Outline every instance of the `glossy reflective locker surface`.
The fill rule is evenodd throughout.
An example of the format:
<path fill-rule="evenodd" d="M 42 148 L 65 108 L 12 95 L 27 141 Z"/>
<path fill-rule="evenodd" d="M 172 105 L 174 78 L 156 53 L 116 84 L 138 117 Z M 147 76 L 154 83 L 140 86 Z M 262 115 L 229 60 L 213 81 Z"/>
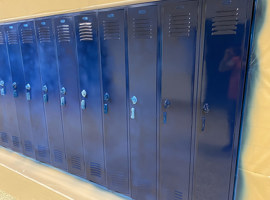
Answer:
<path fill-rule="evenodd" d="M 5 35 L 3 25 L 0 28 L 0 64 L 1 62 L 0 71 L 0 107 L 1 111 L 0 116 L 0 127 L 1 125 L 0 132 L 1 130 L 0 141 L 1 145 L 13 149 L 14 151 L 21 152 L 21 144 L 20 137 L 17 120 L 15 104 L 12 94 L 12 82 L 7 49 Z"/>
<path fill-rule="evenodd" d="M 5 30 L 10 63 L 12 78 L 13 97 L 15 100 L 17 116 L 18 124 L 21 137 L 21 141 L 23 145 L 23 151 L 25 155 L 30 157 L 35 158 L 35 154 L 34 147 L 32 131 L 31 126 L 30 116 L 28 103 L 26 99 L 25 92 L 25 82 L 23 68 L 21 53 L 19 42 L 19 37 L 17 29 L 18 29 L 17 24 L 11 24 L 5 26 Z"/>
<path fill-rule="evenodd" d="M 84 144 L 86 175 L 88 179 L 101 185 L 105 185 L 104 160 L 104 156 L 102 124 L 102 107 L 101 84 L 100 57 L 98 31 L 98 27 L 96 13 L 91 14 L 75 16 L 76 39 L 77 43 L 77 48 L 79 68 L 80 90 L 81 113 L 82 119 L 82 133 Z"/>
<path fill-rule="evenodd" d="M 190 167 L 191 156 L 192 122 L 194 75 L 196 55 L 197 18 L 198 8 L 198 3 L 194 1 L 192 2 L 164 3 L 161 10 L 162 22 L 162 60 L 161 101 L 160 124 L 160 184 L 159 199 L 188 199 L 189 191 Z"/>
<path fill-rule="evenodd" d="M 51 18 L 46 18 L 48 19 L 36 20 L 35 23 L 36 33 L 39 58 L 41 78 L 42 84 L 39 89 L 42 93 L 42 97 L 45 111 L 45 115 L 47 123 L 47 129 L 50 149 L 51 161 L 52 165 L 59 168 L 66 170 L 67 168 L 67 164 L 65 156 L 64 135 L 63 135 L 61 115 L 59 88 L 58 68 L 56 54 L 55 35 L 53 31 L 52 20 Z"/>
<path fill-rule="evenodd" d="M 207 0 L 204 5 L 205 27 L 203 60 L 201 64 L 202 68 L 202 77 L 200 107 L 198 111 L 197 151 L 195 173 L 194 199 L 201 200 L 223 200 L 232 199 L 233 185 L 235 174 L 235 155 L 237 151 L 239 128 L 239 123 L 243 92 L 245 68 L 247 57 L 247 44 L 249 36 L 249 26 L 250 20 L 246 17 L 251 15 L 248 12 L 252 1 L 247 0 L 231 1 L 223 1 Z"/>
<path fill-rule="evenodd" d="M 132 198 L 148 200 L 156 199 L 157 187 L 157 110 L 156 98 L 157 92 L 157 82 L 156 78 L 157 72 L 158 46 L 157 28 L 158 20 L 158 11 L 157 6 L 153 6 L 129 8 L 128 11 L 128 38 L 129 82 L 130 98 L 129 102 L 130 108 L 129 114 L 130 124 L 131 165 L 132 194 Z"/>
<path fill-rule="evenodd" d="M 31 126 L 35 145 L 36 157 L 40 162 L 50 163 L 50 158 L 48 142 L 48 137 L 46 127 L 46 123 L 44 113 L 44 109 L 42 101 L 41 84 L 40 71 L 38 59 L 35 31 L 33 22 L 24 22 L 19 25 L 18 30 L 20 33 L 20 40 L 24 72 L 25 80 L 25 91 L 26 99 L 28 103 L 30 111 Z"/>
<path fill-rule="evenodd" d="M 106 12 L 99 12 L 100 41 L 101 49 L 102 78 L 103 84 L 103 105 L 104 127 L 106 161 L 107 179 L 107 186 L 111 189 L 125 194 L 129 194 L 129 167 L 128 144 L 128 139 L 126 101 L 126 77 L 125 34 L 124 28 L 125 24 L 125 17 L 124 10 L 114 10 Z"/>
<path fill-rule="evenodd" d="M 60 85 L 60 92 L 61 96 L 60 101 L 62 113 L 63 126 L 65 142 L 65 146 L 68 165 L 68 171 L 82 177 L 85 177 L 84 154 L 83 148 L 83 144 L 81 132 L 81 122 L 78 84 L 78 68 L 76 46 L 74 27 L 74 22 L 72 17 L 55 17 L 54 22 L 56 37 L 57 52 L 59 69 Z"/>

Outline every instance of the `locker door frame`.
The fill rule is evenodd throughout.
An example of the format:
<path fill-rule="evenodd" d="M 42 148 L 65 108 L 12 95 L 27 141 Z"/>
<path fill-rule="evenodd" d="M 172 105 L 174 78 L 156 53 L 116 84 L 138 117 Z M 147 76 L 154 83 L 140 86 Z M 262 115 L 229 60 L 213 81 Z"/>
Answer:
<path fill-rule="evenodd" d="M 191 182 L 190 199 L 195 198 L 195 187 L 197 174 L 196 171 L 196 162 L 198 151 L 198 145 L 199 141 L 198 139 L 198 135 L 202 134 L 201 128 L 202 106 L 204 102 L 202 100 L 202 89 L 204 64 L 203 63 L 204 58 L 205 36 L 205 20 L 206 22 L 205 11 L 204 12 L 206 1 L 199 1 L 199 9 L 198 22 L 200 26 L 198 28 L 198 55 L 196 67 L 197 67 L 195 78 L 196 87 L 194 95 L 193 128 L 192 134 L 194 138 L 193 142 L 193 146 L 192 150 L 194 155 L 191 168 L 193 173 L 192 172 Z M 241 95 L 241 102 L 237 103 L 235 111 L 236 115 L 234 129 L 235 134 L 233 139 L 232 160 L 231 164 L 230 183 L 228 192 L 229 196 L 228 197 L 232 199 L 234 195 L 235 184 L 236 178 L 236 171 L 238 159 L 238 144 L 240 137 L 240 131 L 242 120 L 242 110 L 244 94 L 244 86 L 246 83 L 247 62 L 243 62 L 242 65 L 241 80 L 243 80 L 240 91 Z M 245 38 L 243 41 L 244 51 L 242 57 L 246 56 L 248 61 L 249 45 L 249 41 L 251 34 L 251 26 L 250 26 L 253 14 L 253 6 L 256 0 L 247 0 L 248 8 L 246 16 L 247 21 L 246 22 L 245 32 L 244 36 Z"/>

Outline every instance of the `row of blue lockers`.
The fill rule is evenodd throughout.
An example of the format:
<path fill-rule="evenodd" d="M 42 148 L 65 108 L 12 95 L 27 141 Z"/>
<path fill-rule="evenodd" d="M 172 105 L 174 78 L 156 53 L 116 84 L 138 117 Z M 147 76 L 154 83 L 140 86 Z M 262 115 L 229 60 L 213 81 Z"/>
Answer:
<path fill-rule="evenodd" d="M 224 200 L 232 197 L 241 109 L 252 9 L 252 0 L 207 0 L 203 1 L 166 1 L 93 11 L 40 18 L 0 25 L 0 110 L 0 119 L 1 145 L 43 162 L 102 185 L 138 200 L 185 200 L 189 199 L 208 200 L 215 199 Z"/>

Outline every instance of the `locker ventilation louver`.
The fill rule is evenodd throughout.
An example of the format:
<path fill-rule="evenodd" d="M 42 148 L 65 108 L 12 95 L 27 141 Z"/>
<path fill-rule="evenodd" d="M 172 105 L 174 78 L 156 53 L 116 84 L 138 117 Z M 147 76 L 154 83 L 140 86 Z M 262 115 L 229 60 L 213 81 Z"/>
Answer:
<path fill-rule="evenodd" d="M 92 41 L 93 39 L 93 34 L 92 23 L 90 22 L 82 22 L 84 23 L 79 23 L 79 31 L 80 41 Z"/>
<path fill-rule="evenodd" d="M 58 25 L 57 28 L 58 42 L 60 43 L 65 42 L 69 42 L 71 41 L 70 26 L 66 24 L 62 24 L 64 25 Z"/>
<path fill-rule="evenodd" d="M 191 24 L 191 14 L 189 13 L 176 13 L 178 14 L 173 14 L 169 16 L 169 37 L 173 38 L 186 37 L 190 36 Z"/>
<path fill-rule="evenodd" d="M 183 200 L 183 193 L 179 191 L 176 190 L 174 193 L 174 200 Z"/>
<path fill-rule="evenodd" d="M 112 173 L 111 173 L 110 177 L 111 181 L 111 184 L 119 187 L 120 188 L 122 187 L 120 186 L 126 185 L 128 184 L 128 180 L 125 174 L 120 171 Z"/>
<path fill-rule="evenodd" d="M 38 145 L 38 156 L 43 158 L 47 157 L 47 152 L 48 150 L 46 146 L 44 146 Z"/>
<path fill-rule="evenodd" d="M 1 141 L 5 143 L 8 143 L 8 138 L 7 133 L 1 133 Z"/>
<path fill-rule="evenodd" d="M 49 26 L 40 26 L 42 27 L 38 27 L 38 31 L 39 39 L 40 43 L 49 43 L 51 42 L 51 38 L 50 31 L 51 31 Z"/>
<path fill-rule="evenodd" d="M 234 35 L 237 33 L 238 17 L 239 13 L 239 9 L 237 8 L 235 9 L 225 10 L 221 10 L 217 11 L 215 16 L 213 17 L 212 22 L 212 35 L 227 35 L 231 34 Z"/>
<path fill-rule="evenodd" d="M 120 26 L 118 21 L 114 20 L 106 21 L 107 20 L 103 21 L 103 32 L 104 40 L 119 40 L 120 38 Z"/>
<path fill-rule="evenodd" d="M 63 155 L 62 151 L 55 149 L 54 152 L 54 158 L 55 162 L 62 163 L 63 161 Z"/>
<path fill-rule="evenodd" d="M 72 168 L 79 170 L 81 170 L 81 168 L 80 157 L 78 156 L 71 156 L 71 164 Z"/>
<path fill-rule="evenodd" d="M 14 147 L 18 148 L 19 146 L 19 138 L 16 136 L 12 136 L 12 143 Z"/>
<path fill-rule="evenodd" d="M 143 18 L 133 18 L 133 38 L 138 39 L 151 39 L 153 36 L 153 24 L 151 19 Z"/>
<path fill-rule="evenodd" d="M 32 144 L 31 141 L 26 140 L 25 142 L 24 140 L 24 145 L 25 151 L 30 152 L 34 151 L 33 150 Z"/>
<path fill-rule="evenodd" d="M 29 44 L 33 43 L 33 33 L 32 29 L 22 29 L 21 32 L 22 43 L 25 44 Z"/>
<path fill-rule="evenodd" d="M 8 30 L 7 33 L 8 44 L 11 45 L 18 44 L 18 40 L 16 31 L 14 30 Z"/>
<path fill-rule="evenodd" d="M 90 172 L 91 176 L 101 177 L 101 165 L 97 163 L 94 162 L 90 162 Z"/>
<path fill-rule="evenodd" d="M 0 32 L 0 44 L 4 44 L 4 37 L 2 32 Z"/>

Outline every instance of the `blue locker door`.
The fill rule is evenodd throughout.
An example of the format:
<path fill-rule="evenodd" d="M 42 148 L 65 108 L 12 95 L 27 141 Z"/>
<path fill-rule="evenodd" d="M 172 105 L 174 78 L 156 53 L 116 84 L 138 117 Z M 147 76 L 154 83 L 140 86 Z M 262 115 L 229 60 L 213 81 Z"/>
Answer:
<path fill-rule="evenodd" d="M 5 25 L 5 31 L 6 35 L 10 66 L 11 70 L 12 78 L 13 97 L 15 100 L 17 116 L 18 124 L 21 137 L 21 141 L 23 145 L 23 151 L 25 155 L 30 157 L 35 158 L 35 154 L 34 147 L 32 131 L 31 126 L 30 116 L 28 103 L 26 99 L 25 92 L 25 83 L 23 66 L 21 52 L 20 43 L 19 45 L 18 25 L 16 24 Z"/>
<path fill-rule="evenodd" d="M 8 57 L 5 35 L 3 25 L 0 28 L 0 61 L 1 65 L 0 70 L 0 107 L 1 111 L 0 116 L 0 123 L 1 128 L 0 143 L 3 146 L 8 147 L 20 153 L 21 149 L 19 132 L 18 128 L 16 112 L 15 103 L 12 94 L 12 83 Z"/>
<path fill-rule="evenodd" d="M 43 101 L 46 117 L 49 142 L 51 158 L 51 163 L 56 167 L 66 170 L 67 168 L 67 164 L 65 156 L 64 136 L 63 133 L 62 126 L 60 102 L 59 95 L 59 87 L 58 68 L 56 55 L 55 36 L 53 32 L 52 19 L 43 19 L 41 20 L 36 20 L 35 23 L 36 30 L 38 51 L 42 84 L 41 88 L 43 97 Z"/>
<path fill-rule="evenodd" d="M 162 9 L 162 72 L 161 97 L 160 130 L 160 184 L 159 199 L 165 199 L 170 200 L 179 199 L 188 200 L 190 172 L 192 124 L 192 118 L 194 75 L 196 55 L 196 45 L 197 23 L 198 3 L 195 1 L 191 2 L 167 3 L 163 4 Z"/>
<path fill-rule="evenodd" d="M 204 5 L 203 12 L 205 28 L 203 35 L 204 44 L 203 59 L 200 65 L 203 67 L 202 72 L 201 92 L 200 99 L 200 110 L 198 110 L 197 151 L 195 171 L 195 185 L 194 189 L 195 193 L 194 199 L 201 200 L 223 200 L 232 199 L 233 186 L 235 175 L 235 161 L 237 150 L 239 131 L 239 124 L 241 116 L 241 111 L 245 70 L 247 57 L 247 46 L 249 38 L 249 32 L 251 11 L 249 10 L 252 2 L 248 0 L 226 1 L 207 0 Z"/>
<path fill-rule="evenodd" d="M 139 199 L 149 200 L 156 199 L 157 174 L 157 110 L 156 98 L 157 92 L 157 82 L 156 77 L 157 73 L 158 45 L 157 29 L 158 19 L 158 11 L 157 6 L 149 6 L 145 7 L 128 8 L 128 44 L 129 76 L 130 112 L 129 110 L 130 127 L 131 161 L 132 198 Z"/>
<path fill-rule="evenodd" d="M 87 178 L 92 181 L 105 186 L 104 161 L 103 136 L 102 129 L 102 110 L 101 87 L 100 58 L 97 18 L 95 13 L 89 15 L 80 15 L 75 17 L 76 38 L 77 42 L 77 48 L 79 67 L 80 89 L 81 114 L 82 116 L 82 132 L 84 144 L 86 170 Z"/>
<path fill-rule="evenodd" d="M 68 171 L 81 177 L 85 177 L 84 157 L 83 144 L 81 132 L 81 125 L 80 106 L 78 84 L 78 66 L 77 57 L 75 36 L 74 27 L 74 22 L 72 17 L 57 17 L 54 21 L 55 30 L 56 34 L 56 40 L 58 60 L 60 81 L 60 92 L 61 96 L 60 101 L 62 113 L 63 126 L 65 142 L 65 146 L 68 165 Z"/>
<path fill-rule="evenodd" d="M 126 103 L 126 62 L 125 49 L 125 20 L 124 22 L 125 17 L 124 10 L 114 10 L 106 12 L 100 12 L 99 15 L 100 39 L 101 51 L 102 75 L 103 89 L 103 102 L 104 130 L 105 144 L 106 160 L 107 180 L 107 184 L 110 189 L 126 194 L 129 194 L 129 167 L 128 144 L 128 139 Z"/>
<path fill-rule="evenodd" d="M 50 156 L 49 152 L 48 139 L 46 127 L 46 123 L 44 113 L 44 109 L 42 99 L 40 71 L 37 50 L 36 39 L 35 35 L 34 22 L 26 22 L 20 24 L 18 28 L 20 35 L 20 40 L 22 56 L 23 65 L 25 78 L 25 96 L 29 106 L 30 112 L 30 116 L 32 128 L 32 132 L 34 137 L 36 156 L 37 160 L 42 161 L 40 162 L 50 163 Z"/>

